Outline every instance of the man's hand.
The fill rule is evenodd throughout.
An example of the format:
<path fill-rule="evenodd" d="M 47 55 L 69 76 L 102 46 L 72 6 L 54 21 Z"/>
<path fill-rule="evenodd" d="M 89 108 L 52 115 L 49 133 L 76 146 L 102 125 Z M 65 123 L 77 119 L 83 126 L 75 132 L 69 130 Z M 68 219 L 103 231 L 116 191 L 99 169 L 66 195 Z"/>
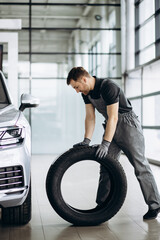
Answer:
<path fill-rule="evenodd" d="M 88 145 L 88 147 L 91 140 L 87 138 L 83 138 L 85 139 L 81 142 L 73 145 L 73 147 L 86 146 Z"/>
<path fill-rule="evenodd" d="M 106 157 L 107 153 L 108 155 L 108 151 L 110 144 L 111 143 L 103 139 L 102 143 L 100 144 L 96 152 L 96 156 L 98 159 L 102 159 L 102 158 Z"/>

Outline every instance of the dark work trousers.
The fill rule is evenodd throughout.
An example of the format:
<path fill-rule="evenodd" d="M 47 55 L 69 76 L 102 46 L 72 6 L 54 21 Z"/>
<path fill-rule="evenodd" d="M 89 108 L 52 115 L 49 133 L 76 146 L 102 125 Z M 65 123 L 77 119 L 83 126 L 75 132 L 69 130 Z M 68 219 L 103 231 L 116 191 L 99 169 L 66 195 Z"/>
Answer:
<path fill-rule="evenodd" d="M 132 111 L 128 113 L 120 114 L 119 113 L 117 126 L 114 137 L 111 143 L 109 148 L 108 155 L 116 159 L 119 159 L 121 151 L 122 150 L 127 157 L 134 168 L 134 171 L 141 188 L 146 203 L 149 207 L 149 209 L 155 209 L 160 207 L 160 197 L 155 180 L 150 167 L 148 161 L 145 157 L 144 153 L 145 149 L 144 142 L 144 138 L 142 130 L 141 125 L 135 113 Z M 110 181 L 109 176 L 105 168 L 102 165 L 100 168 L 100 174 L 99 183 L 96 202 L 99 204 L 103 203 L 107 197 L 110 187 Z"/>

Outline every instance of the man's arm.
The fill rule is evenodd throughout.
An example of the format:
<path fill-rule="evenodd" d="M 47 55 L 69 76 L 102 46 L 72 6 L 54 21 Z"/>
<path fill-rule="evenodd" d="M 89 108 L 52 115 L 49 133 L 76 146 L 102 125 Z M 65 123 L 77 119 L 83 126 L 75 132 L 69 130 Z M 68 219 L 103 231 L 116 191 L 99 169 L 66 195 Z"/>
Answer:
<path fill-rule="evenodd" d="M 116 128 L 118 119 L 118 109 L 119 103 L 115 103 L 108 106 L 107 107 L 107 112 L 108 118 L 105 132 L 104 137 L 101 144 L 99 146 L 96 153 L 97 158 L 104 158 L 108 154 L 108 150 L 111 142 L 115 133 Z"/>
<path fill-rule="evenodd" d="M 92 104 L 85 104 L 86 110 L 85 125 L 85 135 L 84 137 L 89 139 L 91 140 L 94 130 L 95 126 L 95 109 Z"/>
<path fill-rule="evenodd" d="M 108 106 L 107 107 L 107 112 L 108 118 L 105 132 L 104 139 L 105 140 L 109 142 L 111 142 L 113 138 L 116 128 L 118 120 L 118 110 L 119 104 L 118 102 L 113 104 L 112 104 Z"/>
<path fill-rule="evenodd" d="M 84 140 L 81 142 L 73 145 L 73 147 L 76 147 L 89 145 L 90 142 L 94 131 L 95 123 L 95 109 L 92 104 L 85 104 L 86 108 L 85 126 L 85 131 Z"/>

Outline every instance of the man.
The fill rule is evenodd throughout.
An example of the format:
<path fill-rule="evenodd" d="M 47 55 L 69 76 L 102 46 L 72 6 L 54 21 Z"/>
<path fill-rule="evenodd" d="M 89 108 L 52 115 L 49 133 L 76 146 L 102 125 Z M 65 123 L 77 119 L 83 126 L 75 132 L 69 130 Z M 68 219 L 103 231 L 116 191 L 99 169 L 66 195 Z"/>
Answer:
<path fill-rule="evenodd" d="M 95 108 L 105 117 L 105 122 L 104 126 L 105 130 L 102 141 L 97 150 L 96 155 L 97 158 L 103 158 L 108 154 L 114 158 L 119 159 L 121 150 L 125 153 L 135 170 L 135 174 L 139 182 L 145 201 L 148 206 L 148 212 L 143 217 L 144 220 L 155 219 L 160 211 L 160 196 L 151 170 L 148 162 L 144 155 L 144 139 L 142 129 L 139 121 L 132 109 L 131 103 L 129 101 L 125 96 L 121 88 L 112 81 L 108 79 L 101 79 L 92 76 L 82 67 L 73 67 L 69 73 L 67 79 L 67 84 L 72 86 L 76 91 L 78 93 L 82 93 L 82 96 L 85 103 L 86 111 L 84 141 L 74 145 L 74 147 L 82 145 L 89 145 L 94 131 L 95 123 Z M 100 205 L 106 200 L 109 183 L 109 177 L 104 167 L 101 166 L 99 186 L 98 189 L 96 202 Z"/>

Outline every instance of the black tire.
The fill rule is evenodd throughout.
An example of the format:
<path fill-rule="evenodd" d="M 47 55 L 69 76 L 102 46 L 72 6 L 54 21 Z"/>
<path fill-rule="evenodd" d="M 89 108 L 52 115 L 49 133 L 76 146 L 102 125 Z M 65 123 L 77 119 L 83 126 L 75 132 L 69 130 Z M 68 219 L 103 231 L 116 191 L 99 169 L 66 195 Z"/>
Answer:
<path fill-rule="evenodd" d="M 28 194 L 23 204 L 19 206 L 6 208 L 2 208 L 2 224 L 7 225 L 23 225 L 28 223 L 31 219 L 31 183 L 29 189 Z"/>
<path fill-rule="evenodd" d="M 108 156 L 105 159 L 99 160 L 96 159 L 95 155 L 97 147 L 90 146 L 92 147 L 81 147 L 73 148 L 61 155 L 51 166 L 48 172 L 46 180 L 46 188 L 47 194 L 49 201 L 53 208 L 62 218 L 71 223 L 75 225 L 82 226 L 97 225 L 108 220 L 114 216 L 118 212 L 122 205 L 125 199 L 127 190 L 127 183 L 125 174 L 123 169 L 121 165 L 118 161 L 113 159 Z M 96 207 L 92 209 L 87 210 L 83 210 L 74 208 L 65 202 L 62 195 L 61 188 L 61 182 L 64 174 L 69 167 L 76 163 L 80 161 L 84 161 L 85 160 L 94 160 L 98 162 L 106 168 L 110 176 L 111 185 L 111 189 L 109 195 L 106 200 L 101 207 Z"/>

